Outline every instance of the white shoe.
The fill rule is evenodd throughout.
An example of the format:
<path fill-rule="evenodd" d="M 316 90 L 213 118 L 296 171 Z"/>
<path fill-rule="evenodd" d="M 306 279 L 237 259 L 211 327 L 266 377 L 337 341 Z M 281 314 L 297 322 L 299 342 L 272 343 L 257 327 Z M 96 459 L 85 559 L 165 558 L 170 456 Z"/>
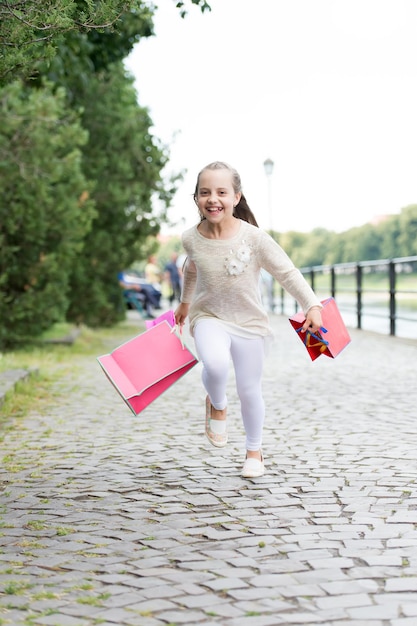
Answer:
<path fill-rule="evenodd" d="M 241 472 L 241 476 L 245 478 L 256 478 L 264 475 L 265 471 L 263 455 L 261 460 L 254 458 L 246 458 Z"/>
<path fill-rule="evenodd" d="M 212 407 L 211 402 L 208 395 L 206 398 L 206 412 L 205 429 L 205 433 L 208 439 L 213 446 L 221 448 L 227 445 L 228 439 L 228 434 L 226 428 L 226 421 L 220 420 L 213 420 L 211 417 L 211 411 Z M 215 432 L 212 428 L 216 428 L 220 428 L 219 432 Z"/>

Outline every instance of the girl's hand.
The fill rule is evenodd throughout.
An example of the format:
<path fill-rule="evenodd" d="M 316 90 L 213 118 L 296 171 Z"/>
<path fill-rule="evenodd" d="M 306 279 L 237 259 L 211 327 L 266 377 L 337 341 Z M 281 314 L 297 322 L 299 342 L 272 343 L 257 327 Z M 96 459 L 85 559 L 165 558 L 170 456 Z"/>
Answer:
<path fill-rule="evenodd" d="M 307 313 L 305 322 L 302 328 L 303 333 L 307 331 L 314 333 L 319 330 L 323 326 L 322 322 L 321 309 L 317 307 L 311 307 Z"/>
<path fill-rule="evenodd" d="M 177 323 L 180 327 L 183 326 L 188 315 L 190 305 L 187 303 L 180 303 L 174 313 L 175 317 L 176 325 Z"/>

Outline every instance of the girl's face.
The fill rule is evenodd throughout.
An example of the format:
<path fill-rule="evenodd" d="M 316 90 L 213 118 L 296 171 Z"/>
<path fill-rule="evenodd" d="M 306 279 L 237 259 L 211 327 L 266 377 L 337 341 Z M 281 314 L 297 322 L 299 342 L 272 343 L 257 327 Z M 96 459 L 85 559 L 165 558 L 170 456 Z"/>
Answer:
<path fill-rule="evenodd" d="M 240 200 L 241 194 L 234 191 L 231 172 L 226 169 L 217 169 L 215 170 L 203 170 L 199 177 L 196 201 L 199 210 L 202 216 L 212 223 L 217 223 L 233 218 L 233 210 Z"/>

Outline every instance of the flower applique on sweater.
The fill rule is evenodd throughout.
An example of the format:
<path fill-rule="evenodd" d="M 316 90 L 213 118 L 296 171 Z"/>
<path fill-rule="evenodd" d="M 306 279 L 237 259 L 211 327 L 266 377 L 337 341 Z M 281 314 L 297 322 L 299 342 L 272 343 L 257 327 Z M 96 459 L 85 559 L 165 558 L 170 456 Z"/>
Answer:
<path fill-rule="evenodd" d="M 245 270 L 249 263 L 251 258 L 251 247 L 243 239 L 239 246 L 235 250 L 231 249 L 228 257 L 226 257 L 225 264 L 226 270 L 228 274 L 232 276 L 236 276 L 242 274 Z"/>

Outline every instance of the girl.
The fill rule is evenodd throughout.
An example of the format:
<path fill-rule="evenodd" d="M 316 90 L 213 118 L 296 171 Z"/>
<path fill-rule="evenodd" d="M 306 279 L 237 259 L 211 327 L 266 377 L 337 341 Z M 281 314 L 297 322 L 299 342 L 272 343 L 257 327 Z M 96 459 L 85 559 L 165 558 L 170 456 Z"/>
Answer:
<path fill-rule="evenodd" d="M 202 381 L 207 392 L 205 434 L 213 446 L 222 447 L 227 444 L 226 413 L 227 404 L 226 389 L 230 357 L 234 365 L 236 384 L 246 436 L 246 456 L 241 474 L 248 479 L 264 475 L 264 461 L 262 453 L 262 438 L 265 410 L 261 384 L 265 350 L 265 340 L 272 335 L 266 312 L 262 306 L 259 288 L 259 278 L 262 267 L 268 272 L 296 299 L 307 316 L 302 331 L 316 332 L 322 325 L 319 301 L 302 275 L 279 245 L 268 234 L 257 227 L 256 220 L 242 193 L 240 177 L 234 168 L 222 162 L 215 162 L 206 166 L 198 175 L 194 198 L 200 217 L 200 223 L 183 233 L 182 239 L 187 258 L 184 268 L 181 302 L 175 312 L 176 323 L 182 326 L 189 315 L 190 331 L 195 341 L 196 351 L 203 366 Z"/>

